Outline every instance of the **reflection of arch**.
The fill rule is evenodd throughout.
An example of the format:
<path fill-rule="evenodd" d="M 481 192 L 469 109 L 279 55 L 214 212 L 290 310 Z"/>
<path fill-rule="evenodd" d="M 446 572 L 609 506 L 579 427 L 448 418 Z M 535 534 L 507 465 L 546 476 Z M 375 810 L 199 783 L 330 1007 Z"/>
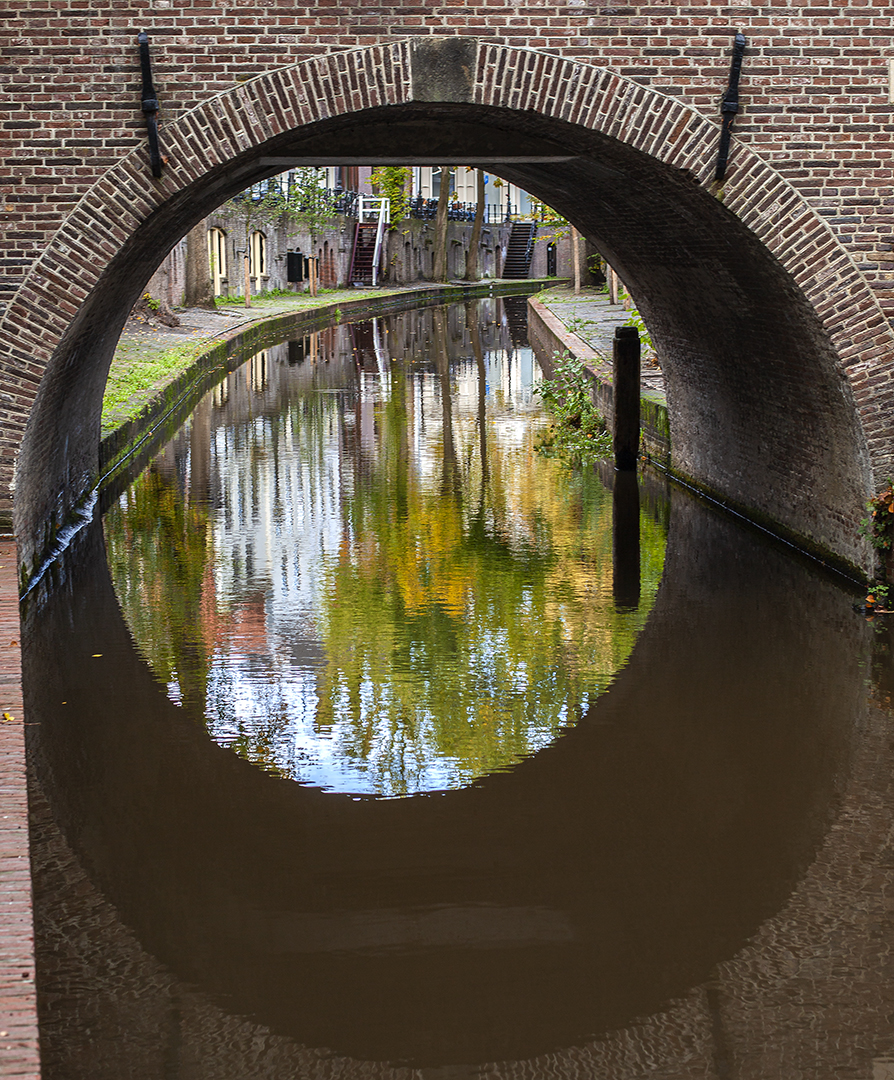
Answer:
<path fill-rule="evenodd" d="M 226 235 L 224 231 L 218 228 L 210 228 L 208 232 L 208 238 L 209 262 L 215 296 L 222 295 L 224 291 L 224 283 L 228 273 L 226 246 Z"/>
<path fill-rule="evenodd" d="M 381 152 L 383 144 L 404 161 L 418 156 L 421 130 L 437 134 L 444 161 L 514 157 L 500 172 L 571 217 L 617 268 L 643 309 L 664 358 L 676 464 L 684 474 L 753 514 L 853 563 L 867 565 L 871 552 L 856 533 L 866 496 L 890 472 L 894 450 L 888 415 L 894 412 L 894 384 L 876 378 L 892 345 L 889 328 L 861 273 L 820 216 L 757 154 L 737 144 L 721 202 L 710 189 L 718 127 L 691 109 L 609 71 L 538 53 L 458 38 L 410 40 L 320 56 L 222 93 L 165 126 L 167 166 L 159 182 L 149 176 L 141 147 L 108 172 L 67 219 L 11 304 L 4 321 L 2 345 L 41 384 L 25 435 L 10 425 L 1 436 L 19 452 L 15 526 L 26 563 L 39 554 L 47 521 L 64 519 L 96 474 L 100 397 L 116 333 L 145 281 L 178 236 L 232 193 L 280 169 L 283 154 L 307 158 Z"/>
<path fill-rule="evenodd" d="M 672 508 L 665 582 L 625 670 L 575 730 L 519 767 L 443 797 L 378 801 L 330 795 L 271 777 L 208 740 L 199 721 L 171 704 L 134 649 L 109 581 L 99 524 L 88 534 L 74 586 L 46 598 L 47 618 L 30 620 L 25 660 L 32 757 L 48 779 L 47 796 L 84 864 L 149 952 L 214 999 L 296 1040 L 365 1058 L 474 1062 L 553 1051 L 653 1012 L 712 973 L 783 903 L 825 829 L 865 700 L 861 674 L 869 630 L 850 617 L 850 598 L 811 571 L 683 497 Z M 110 679 L 93 651 L 116 657 L 117 678 Z M 90 625 L 98 636 L 71 640 L 70 625 Z M 736 604 L 724 593 L 734 579 Z"/>

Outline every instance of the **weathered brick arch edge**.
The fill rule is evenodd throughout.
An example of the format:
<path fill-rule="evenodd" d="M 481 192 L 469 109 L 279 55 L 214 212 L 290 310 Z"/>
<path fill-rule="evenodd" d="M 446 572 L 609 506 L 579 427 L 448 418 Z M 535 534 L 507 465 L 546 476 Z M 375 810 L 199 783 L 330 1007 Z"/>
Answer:
<path fill-rule="evenodd" d="M 705 187 L 712 183 L 718 125 L 681 103 L 620 76 L 608 68 L 590 66 L 545 53 L 464 38 L 412 39 L 331 53 L 268 73 L 220 94 L 165 125 L 163 136 L 167 163 L 161 180 L 151 179 L 143 146 L 134 149 L 102 176 L 69 215 L 10 304 L 0 326 L 1 408 L 6 418 L 0 438 L 0 514 L 9 522 L 15 496 L 14 462 L 24 440 L 33 437 L 25 428 L 46 367 L 109 265 L 154 213 L 216 169 L 282 134 L 328 118 L 417 101 L 457 102 L 533 113 L 600 133 L 688 174 Z M 866 490 L 856 494 L 861 503 L 892 472 L 891 422 L 894 388 L 886 361 L 894 343 L 890 327 L 864 276 L 826 223 L 769 164 L 741 143 L 735 145 L 723 201 L 785 269 L 817 314 L 833 346 L 865 440 Z M 96 478 L 83 471 L 66 482 L 80 491 L 58 494 L 59 521 Z M 37 538 L 24 536 L 19 526 L 20 550 L 32 559 L 39 555 Z M 446 75 L 438 71 L 438 49 L 442 49 Z"/>

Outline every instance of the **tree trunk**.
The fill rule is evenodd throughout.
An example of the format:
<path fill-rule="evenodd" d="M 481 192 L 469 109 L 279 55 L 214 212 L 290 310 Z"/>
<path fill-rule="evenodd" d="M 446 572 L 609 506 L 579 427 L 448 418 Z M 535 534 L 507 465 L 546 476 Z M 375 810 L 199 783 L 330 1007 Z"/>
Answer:
<path fill-rule="evenodd" d="M 448 281 L 447 264 L 447 240 L 448 208 L 450 181 L 449 167 L 441 166 L 441 181 L 435 223 L 435 231 L 433 261 L 433 281 L 444 282 Z"/>
<path fill-rule="evenodd" d="M 466 281 L 476 281 L 480 279 L 479 260 L 479 248 L 485 208 L 485 193 L 484 174 L 483 170 L 477 169 L 477 198 L 476 211 L 466 261 Z"/>
<path fill-rule="evenodd" d="M 200 222 L 187 235 L 185 270 L 184 306 L 214 310 L 215 306 L 208 249 L 207 233 L 204 222 Z"/>
<path fill-rule="evenodd" d="M 574 290 L 575 294 L 579 294 L 581 290 L 580 253 L 579 248 L 579 235 L 576 228 L 572 225 L 571 230 L 571 239 L 572 259 L 574 275 Z"/>

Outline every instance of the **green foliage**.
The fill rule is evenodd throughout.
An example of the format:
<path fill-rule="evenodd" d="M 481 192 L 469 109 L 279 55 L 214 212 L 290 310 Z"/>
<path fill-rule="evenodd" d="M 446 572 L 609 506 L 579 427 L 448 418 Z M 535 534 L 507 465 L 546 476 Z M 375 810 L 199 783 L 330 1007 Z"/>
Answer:
<path fill-rule="evenodd" d="M 407 217 L 409 204 L 408 183 L 411 173 L 410 167 L 400 166 L 380 166 L 373 171 L 370 177 L 370 182 L 379 193 L 390 200 L 390 223 L 392 227 Z"/>
<path fill-rule="evenodd" d="M 211 552 L 208 507 L 200 503 L 190 503 L 178 487 L 176 474 L 166 474 L 153 464 L 105 515 L 104 526 L 109 565 L 119 600 L 130 621 L 130 627 L 157 677 L 164 686 L 176 677 L 185 705 L 203 710 L 209 659 L 203 640 L 202 599 L 203 584 Z"/>
<path fill-rule="evenodd" d="M 136 414 L 155 397 L 163 387 L 196 362 L 199 355 L 215 343 L 214 339 L 203 339 L 162 351 L 142 351 L 138 344 L 128 343 L 120 344 L 109 372 L 103 399 L 101 425 L 102 434 L 106 435 L 125 419 Z"/>
<path fill-rule="evenodd" d="M 570 235 L 570 222 L 547 204 L 531 198 L 531 214 L 538 224 L 538 240 L 554 241 L 566 236 Z"/>
<path fill-rule="evenodd" d="M 283 288 L 273 288 L 275 289 L 262 290 L 252 295 L 252 300 L 253 304 L 268 299 L 275 299 L 283 297 L 294 297 L 298 295 L 293 289 Z M 228 296 L 220 295 L 215 297 L 215 305 L 219 307 L 234 306 L 244 306 L 244 296 L 240 295 Z M 319 292 L 331 291 L 333 290 L 319 290 Z"/>
<path fill-rule="evenodd" d="M 531 201 L 532 214 L 538 221 L 547 224 L 562 226 L 568 226 L 569 222 L 565 218 L 552 208 L 542 201 L 532 198 Z"/>
<path fill-rule="evenodd" d="M 323 169 L 314 167 L 304 167 L 292 171 L 292 181 L 288 189 L 275 182 L 246 189 L 227 203 L 223 212 L 230 219 L 241 220 L 247 241 L 252 231 L 264 225 L 274 225 L 282 221 L 286 227 L 305 227 L 313 239 L 336 219 L 335 198 L 323 186 Z"/>
<path fill-rule="evenodd" d="M 627 326 L 634 327 L 638 330 L 641 342 L 645 346 L 654 353 L 654 347 L 651 336 L 639 312 L 635 309 L 631 309 L 630 316 L 625 325 Z"/>
<path fill-rule="evenodd" d="M 554 422 L 540 438 L 536 447 L 541 453 L 559 458 L 571 468 L 578 468 L 610 456 L 612 443 L 603 418 L 596 408 L 592 394 L 592 383 L 582 360 L 566 352 L 555 355 L 554 378 L 543 381 L 537 388 L 546 406 L 554 417 Z"/>
<path fill-rule="evenodd" d="M 572 316 L 565 324 L 566 328 L 575 334 L 579 335 L 587 331 L 587 329 L 596 325 L 595 320 L 589 320 L 576 316 Z"/>
<path fill-rule="evenodd" d="M 253 230 L 276 222 L 284 212 L 287 200 L 277 185 L 271 184 L 261 192 L 258 187 L 246 189 L 233 198 L 221 208 L 221 213 L 230 220 L 241 221 L 247 240 Z"/>
<path fill-rule="evenodd" d="M 161 306 L 161 299 L 153 298 L 148 292 L 145 293 L 143 298 L 149 308 L 153 311 L 158 311 Z"/>
<path fill-rule="evenodd" d="M 894 484 L 889 480 L 888 487 L 867 502 L 869 517 L 862 521 L 860 529 L 861 534 L 867 537 L 875 549 L 882 552 L 889 552 L 894 546 Z"/>
<path fill-rule="evenodd" d="M 321 231 L 330 226 L 336 217 L 336 199 L 322 186 L 323 170 L 315 167 L 305 167 L 294 170 L 292 184 L 284 202 L 282 212 L 290 223 L 307 228 L 313 241 Z"/>

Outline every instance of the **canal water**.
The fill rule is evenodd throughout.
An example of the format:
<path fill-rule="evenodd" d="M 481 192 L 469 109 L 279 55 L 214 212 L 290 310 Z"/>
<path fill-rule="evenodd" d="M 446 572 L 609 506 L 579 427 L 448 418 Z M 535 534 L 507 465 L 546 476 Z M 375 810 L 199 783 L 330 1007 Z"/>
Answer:
<path fill-rule="evenodd" d="M 222 380 L 141 473 L 105 491 L 102 512 L 26 604 L 23 621 L 40 1017 L 45 1080 L 281 1080 L 500 1080 L 512 1078 L 894 1077 L 894 816 L 888 629 L 858 612 L 851 586 L 653 475 L 625 487 L 607 467 L 572 473 L 534 448 L 547 423 L 536 388 L 542 376 L 524 337 L 524 301 L 492 299 L 329 328 L 265 350 Z"/>

